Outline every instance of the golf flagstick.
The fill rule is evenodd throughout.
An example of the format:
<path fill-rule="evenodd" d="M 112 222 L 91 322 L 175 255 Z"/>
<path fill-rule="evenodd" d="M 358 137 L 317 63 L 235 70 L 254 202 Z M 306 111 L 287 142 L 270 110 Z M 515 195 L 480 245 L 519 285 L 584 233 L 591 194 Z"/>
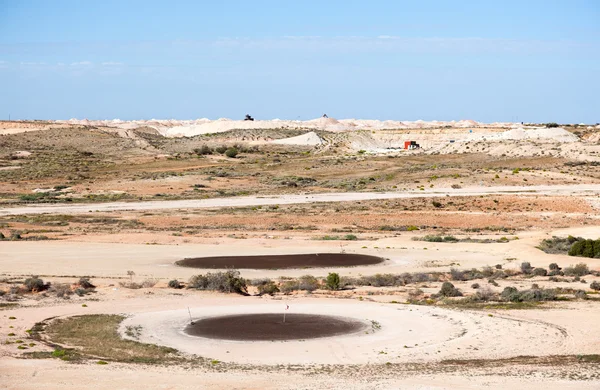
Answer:
<path fill-rule="evenodd" d="M 283 323 L 285 323 L 286 313 L 286 312 L 289 308 L 289 305 L 286 304 L 286 308 L 284 309 L 283 316 Z"/>
<path fill-rule="evenodd" d="M 194 325 L 194 323 L 192 319 L 191 312 L 188 306 L 188 311 L 190 319 L 190 324 L 193 325 Z"/>

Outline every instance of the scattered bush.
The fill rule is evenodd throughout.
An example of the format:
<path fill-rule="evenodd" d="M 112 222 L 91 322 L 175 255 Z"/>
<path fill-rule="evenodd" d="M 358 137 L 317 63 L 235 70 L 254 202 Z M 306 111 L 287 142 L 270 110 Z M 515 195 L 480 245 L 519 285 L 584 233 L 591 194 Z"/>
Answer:
<path fill-rule="evenodd" d="M 192 288 L 204 290 L 218 291 L 228 293 L 236 293 L 244 295 L 247 295 L 247 289 L 246 280 L 240 277 L 239 271 L 235 270 L 229 270 L 225 272 L 208 273 L 205 275 L 197 275 L 191 277 L 188 284 L 188 288 Z"/>
<path fill-rule="evenodd" d="M 444 297 L 455 297 L 462 296 L 462 294 L 452 283 L 448 282 L 444 282 L 438 294 Z"/>
<path fill-rule="evenodd" d="M 556 263 L 551 263 L 549 266 L 549 268 L 551 271 L 560 270 L 562 269 L 557 265 L 559 264 Z"/>
<path fill-rule="evenodd" d="M 484 286 L 477 291 L 475 295 L 475 298 L 480 301 L 486 302 L 493 299 L 496 295 L 492 289 L 488 286 Z"/>
<path fill-rule="evenodd" d="M 536 268 L 533 270 L 533 274 L 536 276 L 546 276 L 548 272 L 547 271 L 546 269 L 542 268 Z"/>
<path fill-rule="evenodd" d="M 81 297 L 85 296 L 88 292 L 88 290 L 80 288 L 78 288 L 74 290 L 74 293 L 80 297 Z"/>
<path fill-rule="evenodd" d="M 574 295 L 576 299 L 584 299 L 584 300 L 588 298 L 587 293 L 583 290 L 577 290 Z"/>
<path fill-rule="evenodd" d="M 280 291 L 276 284 L 272 281 L 269 281 L 269 282 L 262 284 L 258 286 L 258 291 L 259 295 L 263 295 L 267 294 L 268 295 L 272 295 Z"/>
<path fill-rule="evenodd" d="M 80 278 L 77 284 L 82 288 L 87 289 L 94 289 L 96 286 L 91 283 L 89 279 L 90 278 L 83 277 L 81 278 Z"/>
<path fill-rule="evenodd" d="M 541 241 L 537 248 L 541 250 L 546 253 L 553 254 L 567 254 L 575 242 L 581 241 L 584 239 L 580 237 L 567 236 L 567 238 L 555 237 L 555 236 L 550 239 L 545 239 Z"/>
<path fill-rule="evenodd" d="M 331 290 L 339 290 L 340 288 L 340 278 L 339 274 L 335 273 L 329 273 L 326 279 L 326 287 Z"/>
<path fill-rule="evenodd" d="M 567 276 L 577 276 L 579 277 L 584 276 L 590 274 L 589 268 L 588 268 L 587 264 L 583 263 L 578 263 L 577 265 L 573 266 L 565 267 L 563 271 L 564 275 Z"/>
<path fill-rule="evenodd" d="M 299 290 L 302 290 L 311 292 L 317 290 L 319 287 L 319 282 L 314 276 L 308 275 L 304 275 L 299 278 Z"/>
<path fill-rule="evenodd" d="M 230 147 L 232 148 L 228 148 L 225 152 L 225 155 L 230 158 L 234 158 L 237 156 L 238 152 L 238 150 L 234 147 Z"/>
<path fill-rule="evenodd" d="M 543 301 L 550 301 L 556 299 L 556 291 L 553 289 L 535 289 L 520 291 L 514 287 L 506 287 L 501 294 L 501 298 L 506 301 L 513 302 L 520 302 Z"/>
<path fill-rule="evenodd" d="M 523 262 L 520 267 L 523 274 L 529 274 L 531 273 L 533 268 L 529 262 Z"/>
<path fill-rule="evenodd" d="M 37 292 L 45 290 L 49 288 L 49 284 L 44 284 L 43 280 L 39 278 L 37 276 L 33 276 L 25 280 L 24 284 L 27 292 Z"/>
<path fill-rule="evenodd" d="M 213 153 L 213 150 L 208 146 L 204 144 L 199 148 L 197 148 L 193 150 L 195 154 L 200 155 L 208 155 Z"/>
<path fill-rule="evenodd" d="M 54 284 L 51 290 L 51 291 L 55 293 L 57 297 L 67 299 L 69 299 L 73 292 L 68 284 Z"/>
<path fill-rule="evenodd" d="M 225 153 L 228 149 L 226 146 L 222 145 L 223 146 L 218 146 L 215 148 L 215 152 L 219 154 L 221 154 Z"/>
<path fill-rule="evenodd" d="M 183 288 L 183 286 L 177 279 L 173 279 L 168 282 L 168 287 L 171 288 L 175 289 L 179 289 Z"/>
<path fill-rule="evenodd" d="M 591 289 L 596 291 L 600 291 L 600 283 L 597 281 L 595 281 L 591 283 L 590 286 Z"/>

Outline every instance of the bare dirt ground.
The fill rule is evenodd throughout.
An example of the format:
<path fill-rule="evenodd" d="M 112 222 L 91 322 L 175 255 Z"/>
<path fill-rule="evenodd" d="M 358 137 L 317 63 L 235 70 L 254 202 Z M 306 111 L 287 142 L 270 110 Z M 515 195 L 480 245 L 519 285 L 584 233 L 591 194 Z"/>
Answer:
<path fill-rule="evenodd" d="M 600 387 L 600 339 L 593 325 L 600 321 L 600 298 L 592 283 L 600 283 L 600 259 L 569 256 L 564 249 L 549 254 L 537 248 L 544 239 L 573 237 L 600 239 L 600 174 L 594 130 L 570 127 L 563 132 L 527 129 L 523 132 L 477 124 L 472 135 L 463 128 L 340 130 L 288 128 L 232 130 L 186 138 L 162 137 L 169 123 L 112 124 L 108 123 L 0 122 L 0 367 L 0 381 L 6 389 L 73 387 L 162 389 L 176 387 L 268 389 L 508 388 L 591 389 Z M 287 306 L 290 313 L 341 316 L 368 324 L 365 332 L 310 340 L 266 341 L 230 341 L 192 337 L 183 331 L 190 321 L 221 315 L 263 313 L 282 314 Z M 315 253 L 362 254 L 385 258 L 383 263 L 350 267 L 314 268 L 307 264 L 294 268 L 243 269 L 223 277 L 228 287 L 244 277 L 247 289 L 241 294 L 212 291 L 206 275 L 219 275 L 218 270 L 179 267 L 175 261 L 194 257 L 305 254 Z M 415 151 L 393 149 L 407 137 L 422 139 L 423 149 Z M 287 140 L 310 132 L 314 145 L 289 145 Z M 26 289 L 26 280 L 34 275 L 51 285 Z M 449 281 L 463 296 L 439 295 Z M 327 287 L 330 272 L 340 275 L 340 289 Z M 239 154 L 233 159 L 214 149 L 235 146 Z M 60 329 L 60 321 L 75 321 L 76 326 Z M 96 287 L 84 287 L 79 278 L 87 277 Z M 541 139 L 528 136 L 540 133 L 559 136 Z M 513 287 L 523 295 L 506 294 Z"/>

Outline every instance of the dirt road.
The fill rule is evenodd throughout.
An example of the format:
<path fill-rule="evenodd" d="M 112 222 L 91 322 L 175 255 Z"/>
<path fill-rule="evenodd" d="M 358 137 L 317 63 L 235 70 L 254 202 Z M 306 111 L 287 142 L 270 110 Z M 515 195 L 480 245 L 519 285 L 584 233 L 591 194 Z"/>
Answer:
<path fill-rule="evenodd" d="M 600 196 L 600 184 L 584 184 L 582 185 L 558 185 L 554 186 L 544 185 L 524 187 L 518 186 L 477 187 L 457 189 L 427 189 L 423 191 L 389 192 L 350 192 L 336 193 L 252 196 L 225 198 L 161 201 L 131 202 L 119 202 L 92 204 L 64 204 L 42 205 L 37 204 L 23 207 L 4 208 L 0 209 L 0 215 L 43 214 L 49 213 L 74 214 L 92 212 L 104 212 L 128 210 L 147 210 L 188 209 L 234 207 L 263 206 L 289 204 L 300 204 L 322 202 L 339 202 L 369 200 L 378 200 L 408 198 L 422 198 L 446 196 L 474 196 L 498 194 L 526 195 L 530 194 L 541 195 L 575 195 Z"/>

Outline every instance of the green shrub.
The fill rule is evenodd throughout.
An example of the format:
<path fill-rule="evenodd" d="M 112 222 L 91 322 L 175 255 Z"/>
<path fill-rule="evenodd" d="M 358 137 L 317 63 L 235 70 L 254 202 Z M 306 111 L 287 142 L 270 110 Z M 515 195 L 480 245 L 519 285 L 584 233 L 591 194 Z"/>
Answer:
<path fill-rule="evenodd" d="M 335 273 L 329 273 L 326 279 L 326 285 L 328 289 L 333 290 L 339 290 L 340 288 L 340 278 L 339 274 Z"/>
<path fill-rule="evenodd" d="M 51 355 L 54 357 L 62 358 L 66 356 L 66 351 L 64 350 L 57 349 L 53 351 Z"/>
<path fill-rule="evenodd" d="M 596 240 L 587 239 L 575 242 L 571 247 L 567 255 L 573 256 L 593 258 L 600 258 L 600 239 Z"/>
<path fill-rule="evenodd" d="M 225 152 L 225 155 L 230 158 L 234 158 L 237 156 L 238 152 L 238 150 L 234 147 L 230 147 L 232 148 L 228 148 Z"/>

